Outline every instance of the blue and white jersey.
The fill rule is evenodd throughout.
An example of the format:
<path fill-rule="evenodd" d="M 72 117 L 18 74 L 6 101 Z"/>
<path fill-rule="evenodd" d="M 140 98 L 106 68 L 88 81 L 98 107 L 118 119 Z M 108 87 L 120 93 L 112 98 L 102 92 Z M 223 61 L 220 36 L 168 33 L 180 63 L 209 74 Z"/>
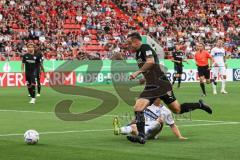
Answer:
<path fill-rule="evenodd" d="M 226 52 L 224 48 L 221 48 L 215 47 L 211 50 L 211 54 L 213 58 L 214 62 L 215 65 L 216 63 L 219 67 L 223 67 L 225 66 L 224 57 L 226 56 Z"/>
<path fill-rule="evenodd" d="M 155 106 L 153 103 L 152 105 L 147 107 L 144 111 L 145 120 L 146 122 L 153 121 L 157 120 L 159 117 L 162 118 L 167 125 L 171 125 L 175 123 L 173 118 L 172 113 L 167 107 L 163 105 L 159 106 Z"/>

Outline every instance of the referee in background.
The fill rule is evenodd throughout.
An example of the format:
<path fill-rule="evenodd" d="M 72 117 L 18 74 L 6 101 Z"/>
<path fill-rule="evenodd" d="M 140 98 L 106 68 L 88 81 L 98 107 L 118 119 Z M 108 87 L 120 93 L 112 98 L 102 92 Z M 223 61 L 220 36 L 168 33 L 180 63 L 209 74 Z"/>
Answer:
<path fill-rule="evenodd" d="M 195 58 L 196 64 L 198 68 L 198 74 L 200 81 L 200 86 L 202 90 L 202 96 L 206 96 L 205 81 L 206 79 L 206 83 L 209 84 L 210 84 L 210 72 L 211 68 L 208 66 L 213 66 L 212 65 L 213 61 L 212 57 L 209 52 L 204 49 L 204 44 L 202 43 L 198 43 L 197 46 L 197 51 L 195 55 Z M 210 61 L 210 65 L 209 64 L 209 59 Z"/>

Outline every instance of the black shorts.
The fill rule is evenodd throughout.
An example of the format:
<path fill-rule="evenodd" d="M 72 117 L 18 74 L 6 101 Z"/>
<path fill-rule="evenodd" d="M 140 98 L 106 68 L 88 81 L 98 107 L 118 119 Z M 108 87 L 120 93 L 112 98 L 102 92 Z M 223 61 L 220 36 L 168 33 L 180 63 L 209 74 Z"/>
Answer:
<path fill-rule="evenodd" d="M 150 101 L 150 105 L 153 104 L 156 99 L 159 98 L 166 104 L 170 104 L 176 100 L 176 98 L 172 90 L 172 86 L 170 82 L 169 81 L 165 75 L 156 85 L 146 85 L 143 92 L 140 94 L 139 98 L 149 99 L 148 100 Z"/>
<path fill-rule="evenodd" d="M 35 73 L 26 73 L 25 75 L 27 84 L 28 86 L 31 85 L 35 85 L 36 83 L 36 77 Z"/>
<path fill-rule="evenodd" d="M 183 66 L 181 65 L 175 65 L 174 68 L 176 72 L 176 74 L 182 74 L 183 72 Z"/>
<path fill-rule="evenodd" d="M 207 66 L 198 66 L 198 75 L 199 77 L 203 77 L 203 75 L 206 79 L 210 79 L 210 72 L 208 64 Z"/>

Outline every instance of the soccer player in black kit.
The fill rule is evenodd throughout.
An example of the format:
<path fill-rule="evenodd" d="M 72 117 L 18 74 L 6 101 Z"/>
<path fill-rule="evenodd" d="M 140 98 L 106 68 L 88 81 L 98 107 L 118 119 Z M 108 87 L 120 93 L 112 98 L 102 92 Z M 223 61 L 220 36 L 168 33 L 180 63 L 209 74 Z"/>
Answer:
<path fill-rule="evenodd" d="M 180 88 L 181 82 L 182 79 L 181 79 L 183 71 L 183 62 L 188 62 L 184 59 L 184 55 L 183 51 L 180 50 L 180 46 L 178 45 L 176 45 L 176 49 L 175 50 L 172 54 L 173 57 L 172 62 L 174 62 L 174 69 L 176 73 L 174 74 L 173 79 L 172 85 L 174 85 L 176 80 L 177 78 L 178 80 L 178 88 Z"/>
<path fill-rule="evenodd" d="M 29 91 L 31 97 L 31 101 L 28 103 L 35 104 L 36 98 L 35 100 L 36 93 L 34 92 L 36 92 L 35 88 L 36 84 L 36 64 L 41 62 L 40 61 L 40 60 L 35 54 L 34 44 L 32 43 L 28 43 L 27 46 L 27 53 L 23 55 L 22 62 L 22 72 L 26 71 L 25 72 L 25 76 L 27 84 L 28 89 L 28 93 Z"/>
<path fill-rule="evenodd" d="M 164 73 L 161 69 L 159 63 L 156 53 L 150 46 L 146 44 L 142 44 L 142 39 L 140 33 L 135 32 L 128 35 L 128 39 L 127 42 L 129 50 L 136 52 L 136 60 L 138 64 L 139 70 L 130 75 L 129 79 L 131 80 L 137 78 L 138 75 L 143 74 L 146 82 L 145 88 L 136 101 L 134 108 L 135 116 L 135 120 L 139 134 L 140 135 L 134 136 L 127 136 L 127 139 L 132 142 L 137 142 L 143 145 L 146 141 L 145 136 L 145 125 L 144 110 L 147 106 L 152 104 L 156 98 L 160 98 L 174 113 L 181 114 L 198 109 L 204 110 L 210 114 L 212 114 L 212 110 L 208 105 L 204 104 L 202 100 L 196 103 L 186 103 L 180 104 L 176 99 L 172 90 L 172 86 L 170 82 Z"/>

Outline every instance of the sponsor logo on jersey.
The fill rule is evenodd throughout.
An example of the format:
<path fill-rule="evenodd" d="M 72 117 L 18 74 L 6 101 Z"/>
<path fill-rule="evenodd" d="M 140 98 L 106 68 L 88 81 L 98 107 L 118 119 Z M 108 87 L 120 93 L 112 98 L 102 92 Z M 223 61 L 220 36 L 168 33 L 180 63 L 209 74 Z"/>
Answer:
<path fill-rule="evenodd" d="M 25 60 L 29 63 L 35 63 L 35 60 Z"/>
<path fill-rule="evenodd" d="M 220 56 L 225 56 L 224 52 L 218 52 L 214 53 L 214 55 L 215 57 Z"/>
<path fill-rule="evenodd" d="M 150 50 L 148 51 L 146 51 L 146 56 L 150 56 L 153 55 L 152 51 Z"/>

